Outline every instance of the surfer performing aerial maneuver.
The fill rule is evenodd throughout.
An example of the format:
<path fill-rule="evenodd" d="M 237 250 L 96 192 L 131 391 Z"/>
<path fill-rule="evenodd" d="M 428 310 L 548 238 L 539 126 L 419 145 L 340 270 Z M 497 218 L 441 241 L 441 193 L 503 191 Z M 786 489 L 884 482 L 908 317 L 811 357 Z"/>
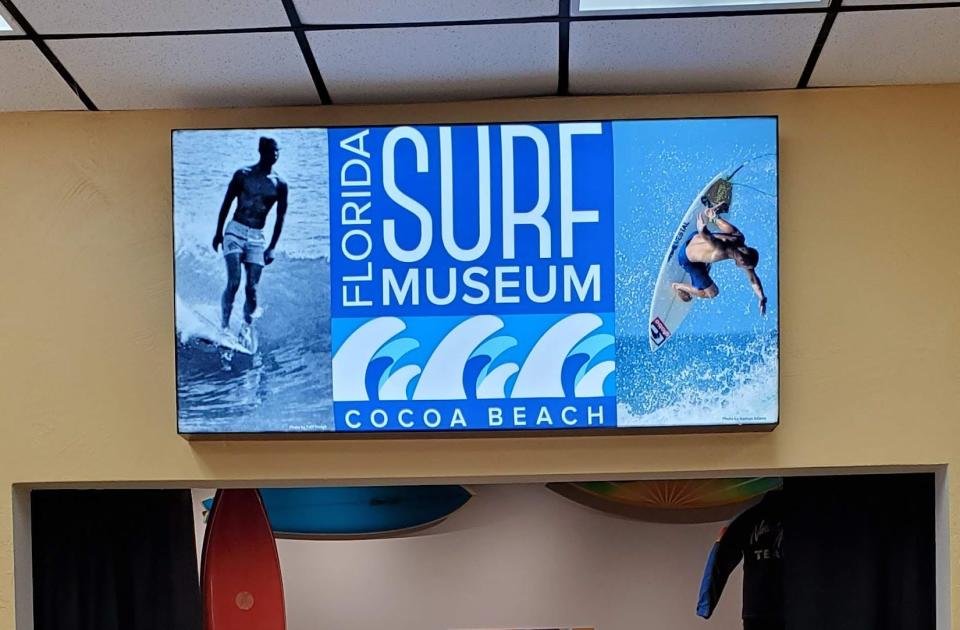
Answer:
<path fill-rule="evenodd" d="M 245 301 L 243 311 L 243 322 L 239 334 L 239 342 L 253 352 L 256 348 L 252 326 L 253 320 L 258 316 L 257 293 L 263 267 L 272 263 L 275 257 L 274 251 L 281 234 L 287 208 L 288 186 L 272 169 L 279 156 L 279 148 L 276 140 L 263 136 L 259 140 L 259 161 L 254 165 L 237 170 L 230 181 L 220 209 L 216 232 L 212 242 L 214 252 L 222 246 L 227 272 L 227 283 L 221 299 L 221 325 L 225 336 L 229 337 L 231 315 L 235 297 L 241 283 L 241 264 L 245 275 Z M 266 248 L 263 232 L 268 214 L 276 203 L 276 219 L 271 239 Z M 227 224 L 226 219 L 235 198 L 237 203 L 232 220 Z"/>
<path fill-rule="evenodd" d="M 711 264 L 726 260 L 731 260 L 746 273 L 748 281 L 759 300 L 760 315 L 765 315 L 767 301 L 762 284 L 755 270 L 759 260 L 759 254 L 757 250 L 746 245 L 744 235 L 736 227 L 718 215 L 728 209 L 728 204 L 724 202 L 709 207 L 697 216 L 697 231 L 691 234 L 680 246 L 677 256 L 677 260 L 680 266 L 690 277 L 690 283 L 673 282 L 671 286 L 678 298 L 685 302 L 689 302 L 694 298 L 711 299 L 719 295 L 719 290 L 709 274 Z M 709 222 L 715 224 L 719 231 L 713 233 L 708 227 Z"/>

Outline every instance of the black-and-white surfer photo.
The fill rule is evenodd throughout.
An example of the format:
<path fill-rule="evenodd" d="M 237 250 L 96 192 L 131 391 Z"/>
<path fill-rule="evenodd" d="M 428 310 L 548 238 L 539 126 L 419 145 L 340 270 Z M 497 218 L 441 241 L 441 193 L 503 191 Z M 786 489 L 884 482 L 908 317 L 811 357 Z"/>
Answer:
<path fill-rule="evenodd" d="M 331 405 L 329 280 L 330 276 L 327 132 L 323 129 L 175 130 L 173 139 L 175 268 L 179 427 L 182 433 L 230 432 L 316 431 L 328 429 Z"/>

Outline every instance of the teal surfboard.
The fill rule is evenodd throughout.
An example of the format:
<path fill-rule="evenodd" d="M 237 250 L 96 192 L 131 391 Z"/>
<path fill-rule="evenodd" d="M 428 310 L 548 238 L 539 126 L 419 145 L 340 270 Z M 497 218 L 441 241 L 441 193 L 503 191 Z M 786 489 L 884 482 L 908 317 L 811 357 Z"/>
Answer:
<path fill-rule="evenodd" d="M 283 538 L 329 540 L 334 539 L 357 539 L 387 537 L 410 533 L 436 525 L 461 508 L 472 498 L 472 493 L 461 485 L 433 485 L 429 486 L 398 486 L 291 488 L 265 488 L 260 491 L 275 537 Z"/>

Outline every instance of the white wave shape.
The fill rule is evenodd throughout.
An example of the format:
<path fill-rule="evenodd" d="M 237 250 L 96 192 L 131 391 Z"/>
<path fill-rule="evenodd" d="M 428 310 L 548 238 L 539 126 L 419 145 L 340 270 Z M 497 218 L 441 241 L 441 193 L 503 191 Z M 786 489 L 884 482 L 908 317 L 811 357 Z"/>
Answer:
<path fill-rule="evenodd" d="M 409 384 L 413 378 L 420 374 L 420 368 L 415 365 L 408 365 L 398 369 L 391 374 L 385 380 L 379 389 L 379 396 L 380 400 L 400 401 L 408 399 L 407 391 Z"/>
<path fill-rule="evenodd" d="M 408 337 L 403 337 L 393 340 L 385 345 L 374 355 L 373 360 L 384 357 L 392 358 L 392 361 L 382 373 L 377 387 L 378 395 L 387 380 L 397 366 L 400 359 L 408 353 L 420 347 L 420 342 Z"/>
<path fill-rule="evenodd" d="M 375 354 L 373 358 L 388 357 L 396 361 L 406 354 L 419 347 L 420 345 L 419 341 L 408 337 L 404 337 L 395 339 L 386 344 Z"/>
<path fill-rule="evenodd" d="M 589 337 L 576 346 L 571 352 L 571 354 L 583 353 L 588 355 L 591 358 L 581 366 L 576 375 L 575 380 L 575 385 L 579 383 L 584 377 L 588 370 L 593 359 L 602 351 L 608 347 L 615 344 L 615 339 L 613 335 L 605 333 L 600 333 Z"/>
<path fill-rule="evenodd" d="M 556 323 L 542 335 L 528 355 L 518 375 L 511 394 L 511 398 L 564 398 L 561 376 L 563 364 L 572 349 L 587 335 L 602 325 L 602 320 L 598 315 L 590 313 L 580 313 L 568 316 Z"/>
<path fill-rule="evenodd" d="M 339 348 L 332 361 L 333 399 L 339 401 L 368 401 L 365 385 L 365 376 L 369 367 L 369 363 L 386 342 L 406 328 L 405 322 L 395 317 L 380 317 L 364 323 L 351 334 Z"/>
<path fill-rule="evenodd" d="M 591 368 L 575 386 L 575 397 L 600 397 L 604 396 L 603 387 L 605 379 L 614 371 L 615 367 L 614 361 L 607 360 L 602 362 Z"/>
<path fill-rule="evenodd" d="M 508 379 L 519 370 L 519 366 L 514 363 L 507 363 L 499 366 L 489 372 L 478 385 L 476 394 L 478 399 L 499 399 L 506 398 L 505 390 L 505 386 Z"/>
<path fill-rule="evenodd" d="M 498 336 L 483 342 L 474 352 L 472 356 L 484 355 L 490 357 L 490 362 L 483 367 L 477 378 L 478 383 L 482 382 L 493 367 L 498 356 L 510 349 L 518 345 L 518 341 L 514 338 L 510 336 Z"/>
<path fill-rule="evenodd" d="M 580 353 L 585 354 L 591 357 L 595 357 L 599 352 L 615 343 L 615 339 L 613 335 L 606 333 L 601 333 L 591 336 L 585 339 L 575 346 L 570 354 L 576 354 Z"/>
<path fill-rule="evenodd" d="M 453 328 L 442 340 L 431 355 L 424 368 L 413 395 L 413 400 L 462 400 L 467 398 L 463 383 L 466 361 L 472 356 L 476 348 L 488 337 L 503 327 L 504 323 L 499 317 L 488 315 L 478 315 L 463 321 Z"/>

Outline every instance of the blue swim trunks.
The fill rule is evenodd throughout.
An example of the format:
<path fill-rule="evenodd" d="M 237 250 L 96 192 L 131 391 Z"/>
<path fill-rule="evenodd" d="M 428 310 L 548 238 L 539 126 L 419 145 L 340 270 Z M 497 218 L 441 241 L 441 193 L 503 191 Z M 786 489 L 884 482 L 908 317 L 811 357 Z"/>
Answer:
<path fill-rule="evenodd" d="M 702 290 L 706 289 L 713 285 L 713 282 L 709 275 L 709 265 L 701 262 L 693 262 L 688 259 L 686 252 L 686 248 L 698 232 L 694 232 L 687 238 L 679 249 L 677 259 L 680 265 L 691 277 L 691 285 L 697 289 Z"/>

